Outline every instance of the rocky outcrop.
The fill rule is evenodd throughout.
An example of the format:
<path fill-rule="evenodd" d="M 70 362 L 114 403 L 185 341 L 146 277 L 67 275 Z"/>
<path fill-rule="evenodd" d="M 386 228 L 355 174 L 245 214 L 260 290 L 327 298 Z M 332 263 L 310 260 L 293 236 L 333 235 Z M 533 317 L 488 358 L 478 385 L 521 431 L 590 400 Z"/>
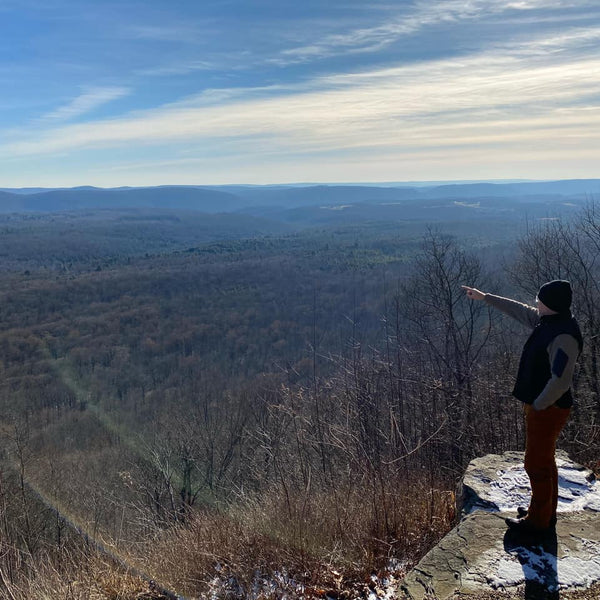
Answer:
<path fill-rule="evenodd" d="M 530 497 L 529 481 L 523 467 L 523 452 L 507 452 L 501 455 L 489 455 L 472 460 L 463 476 L 462 495 L 462 512 L 467 514 L 476 510 L 485 510 L 497 512 L 507 512 L 514 511 L 516 506 L 528 506 Z M 558 512 L 563 513 L 589 510 L 593 512 L 600 512 L 600 482 L 596 482 L 592 472 L 571 461 L 565 452 L 557 451 L 556 460 L 559 471 L 559 495 Z"/>
<path fill-rule="evenodd" d="M 401 588 L 406 597 L 416 600 L 431 598 L 446 599 L 458 592 L 475 596 L 491 590 L 515 590 L 525 587 L 525 597 L 531 597 L 531 592 L 549 598 L 558 598 L 559 590 L 586 588 L 600 581 L 600 485 L 591 472 L 572 462 L 565 453 L 557 453 L 559 472 L 559 516 L 555 533 L 540 540 L 525 540 L 507 530 L 504 520 L 505 516 L 515 516 L 516 506 L 529 506 L 529 483 L 523 468 L 523 453 L 508 452 L 501 455 L 488 455 L 471 462 L 463 479 L 463 516 L 459 524 L 433 549 L 419 563 L 405 578 Z"/>

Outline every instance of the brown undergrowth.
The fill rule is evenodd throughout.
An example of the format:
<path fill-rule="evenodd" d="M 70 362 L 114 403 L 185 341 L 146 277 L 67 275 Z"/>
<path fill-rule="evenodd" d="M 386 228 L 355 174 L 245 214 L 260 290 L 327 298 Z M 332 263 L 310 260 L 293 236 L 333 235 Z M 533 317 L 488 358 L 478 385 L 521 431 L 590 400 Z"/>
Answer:
<path fill-rule="evenodd" d="M 0 597 L 8 600 L 159 600 L 161 595 L 153 591 L 149 583 L 93 550 L 79 545 L 77 547 L 63 548 L 59 551 L 54 550 L 48 553 L 41 553 L 33 559 L 22 555 L 14 549 L 4 546 L 0 563 Z"/>
<path fill-rule="evenodd" d="M 432 491 L 416 484 L 380 500 L 376 506 L 366 490 L 338 490 L 336 494 L 313 495 L 309 498 L 291 497 L 276 492 L 250 499 L 227 510 L 195 512 L 185 524 L 160 534 L 144 547 L 137 560 L 145 560 L 147 572 L 161 574 L 163 585 L 191 597 L 203 597 L 208 594 L 215 598 L 278 598 L 284 590 L 292 597 L 320 597 L 330 590 L 341 596 L 373 585 L 374 577 L 381 579 L 393 571 L 397 577 L 409 568 L 450 529 L 454 516 L 454 496 L 451 492 Z"/>
<path fill-rule="evenodd" d="M 203 509 L 189 509 L 184 522 L 165 528 L 157 528 L 143 540 L 131 541 L 119 548 L 117 561 L 98 551 L 72 532 L 59 549 L 49 544 L 34 555 L 28 555 L 5 543 L 0 554 L 0 597 L 12 600 L 62 599 L 73 600 L 126 600 L 163 598 L 159 590 L 165 589 L 187 598 L 239 599 L 302 598 L 322 598 L 328 595 L 343 598 L 360 598 L 397 580 L 450 529 L 454 518 L 454 494 L 448 491 L 432 490 L 428 479 L 419 480 L 413 477 L 411 481 L 356 483 L 321 492 L 305 489 L 303 493 L 292 493 L 289 488 L 275 486 L 264 493 L 240 497 L 230 505 Z"/>

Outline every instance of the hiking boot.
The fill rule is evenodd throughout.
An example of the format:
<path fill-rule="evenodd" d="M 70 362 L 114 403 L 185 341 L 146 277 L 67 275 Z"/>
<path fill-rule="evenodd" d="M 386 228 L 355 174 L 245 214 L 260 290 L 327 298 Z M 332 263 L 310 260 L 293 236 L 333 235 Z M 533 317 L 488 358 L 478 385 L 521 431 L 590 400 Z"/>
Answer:
<path fill-rule="evenodd" d="M 506 518 L 505 521 L 510 530 L 516 533 L 523 534 L 530 536 L 542 537 L 552 531 L 552 527 L 544 528 L 539 528 L 534 526 L 525 518 Z"/>
<path fill-rule="evenodd" d="M 528 509 L 524 507 L 521 506 L 517 507 L 517 518 L 522 519 L 526 517 L 528 513 Z M 550 520 L 549 525 L 551 528 L 556 526 L 557 522 L 557 518 L 556 513 Z"/>

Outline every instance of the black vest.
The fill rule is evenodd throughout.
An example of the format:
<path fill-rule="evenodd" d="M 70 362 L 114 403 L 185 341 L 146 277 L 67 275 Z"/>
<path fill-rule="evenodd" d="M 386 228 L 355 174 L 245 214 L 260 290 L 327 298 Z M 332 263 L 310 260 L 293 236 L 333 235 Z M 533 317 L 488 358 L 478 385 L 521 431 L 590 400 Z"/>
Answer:
<path fill-rule="evenodd" d="M 550 361 L 547 348 L 553 339 L 559 335 L 564 334 L 570 334 L 578 341 L 580 353 L 583 346 L 583 338 L 576 320 L 569 313 L 564 314 L 548 315 L 541 317 L 539 322 L 534 329 L 524 346 L 520 361 L 518 372 L 513 394 L 518 399 L 527 404 L 532 404 L 542 391 L 552 376 Z M 562 408 L 568 408 L 574 405 L 570 388 L 566 393 L 562 395 L 555 404 Z"/>

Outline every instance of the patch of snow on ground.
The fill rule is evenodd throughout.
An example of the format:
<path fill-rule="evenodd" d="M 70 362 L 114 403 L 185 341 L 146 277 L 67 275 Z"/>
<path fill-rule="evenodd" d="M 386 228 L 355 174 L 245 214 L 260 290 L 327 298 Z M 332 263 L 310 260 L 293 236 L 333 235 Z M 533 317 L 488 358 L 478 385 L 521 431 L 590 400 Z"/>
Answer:
<path fill-rule="evenodd" d="M 600 511 L 600 481 L 588 481 L 587 476 L 589 472 L 576 467 L 569 461 L 557 459 L 557 463 L 559 474 L 559 500 L 557 512 L 575 512 L 587 509 L 596 511 Z M 491 482 L 488 489 L 488 494 L 485 499 L 495 504 L 501 512 L 514 510 L 518 506 L 528 507 L 530 499 L 530 488 L 529 479 L 522 465 L 514 465 L 497 472 L 498 479 Z"/>
<path fill-rule="evenodd" d="M 514 510 L 518 506 L 528 506 L 531 498 L 529 479 L 523 467 L 515 465 L 516 466 L 499 470 L 497 474 L 498 478 L 490 483 L 487 500 L 495 504 L 501 512 Z"/>
<path fill-rule="evenodd" d="M 559 472 L 559 497 L 558 512 L 567 512 L 578 511 L 587 509 L 596 511 L 600 511 L 600 481 L 589 481 L 590 471 L 575 468 L 573 464 L 566 460 L 561 459 L 557 459 L 557 464 Z"/>
<path fill-rule="evenodd" d="M 600 546 L 582 539 L 585 558 L 566 555 L 560 559 L 553 553 L 545 551 L 540 546 L 529 548 L 518 546 L 511 549 L 508 555 L 500 555 L 497 549 L 492 549 L 482 554 L 479 561 L 470 567 L 462 581 L 478 581 L 483 577 L 491 587 L 498 589 L 513 588 L 526 582 L 542 583 L 549 592 L 572 587 L 588 587 L 600 579 Z"/>
<path fill-rule="evenodd" d="M 566 557 L 563 559 L 559 559 L 558 567 L 559 575 L 559 583 L 562 585 L 574 585 L 576 584 L 586 586 L 586 587 L 598 581 L 600 570 L 600 554 L 587 560 L 575 557 Z"/>
<path fill-rule="evenodd" d="M 279 598 L 280 600 L 305 599 L 321 597 L 327 600 L 332 600 L 341 596 L 353 598 L 365 598 L 369 600 L 393 600 L 397 597 L 397 593 L 400 582 L 406 574 L 407 565 L 395 559 L 390 559 L 386 568 L 381 572 L 372 574 L 369 581 L 344 581 L 341 574 L 332 569 L 328 572 L 336 582 L 336 589 L 323 589 L 313 586 L 309 587 L 295 580 L 284 571 L 266 575 L 257 570 L 249 587 L 244 587 L 226 567 L 218 563 L 214 565 L 216 575 L 209 583 L 209 591 L 206 597 L 212 600 L 217 600 L 221 598 L 244 598 L 250 600 L 260 600 L 266 598 Z"/>
<path fill-rule="evenodd" d="M 520 563 L 515 559 L 502 558 L 497 564 L 495 572 L 488 575 L 489 584 L 494 588 L 507 587 L 515 587 L 524 582 L 524 572 Z"/>

